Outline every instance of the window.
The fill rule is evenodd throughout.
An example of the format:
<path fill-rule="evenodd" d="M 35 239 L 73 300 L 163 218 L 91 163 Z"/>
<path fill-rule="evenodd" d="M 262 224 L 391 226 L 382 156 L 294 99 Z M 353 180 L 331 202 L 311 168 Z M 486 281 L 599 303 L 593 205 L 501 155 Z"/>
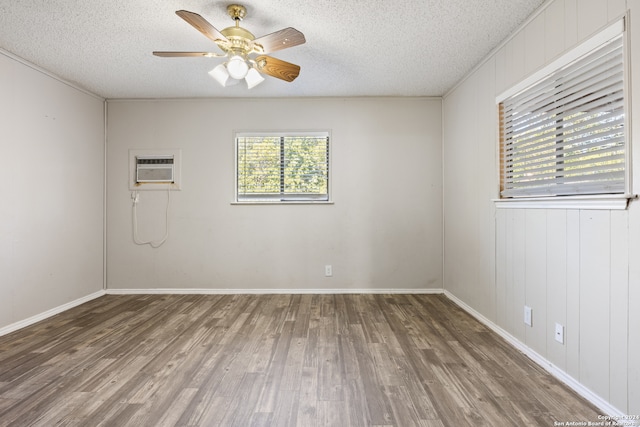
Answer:
<path fill-rule="evenodd" d="M 304 202 L 329 201 L 329 132 L 287 132 L 285 133 L 237 133 L 235 138 L 236 150 L 236 202 Z"/>
<path fill-rule="evenodd" d="M 538 81 L 499 102 L 500 122 L 501 198 L 510 198 L 579 195 L 628 194 L 627 150 L 625 124 L 625 82 L 623 26 L 621 22 L 590 41 L 588 50 L 584 46 L 568 56 L 574 58 L 562 65 L 554 64 L 554 70 Z"/>

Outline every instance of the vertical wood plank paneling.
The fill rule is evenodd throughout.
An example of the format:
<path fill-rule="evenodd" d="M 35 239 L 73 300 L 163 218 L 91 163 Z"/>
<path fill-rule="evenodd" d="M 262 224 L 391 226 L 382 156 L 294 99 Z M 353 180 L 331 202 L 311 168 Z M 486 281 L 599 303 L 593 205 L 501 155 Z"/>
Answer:
<path fill-rule="evenodd" d="M 640 414 L 640 309 L 640 261 L 640 211 L 640 204 L 635 200 L 630 203 L 629 212 L 629 263 L 628 318 L 629 329 L 628 336 L 628 386 L 627 390 L 628 414 Z M 640 79 L 639 55 L 632 55 L 632 81 L 637 83 Z M 637 149 L 640 142 L 636 133 L 633 139 L 632 164 L 636 166 L 640 165 L 640 150 Z M 629 8 L 637 15 L 640 11 L 640 0 L 629 0 Z M 640 84 L 632 84 L 632 99 L 640 100 Z M 632 185 L 633 192 L 637 193 L 640 186 L 640 174 L 635 173 Z M 640 31 L 631 31 L 631 46 L 638 46 Z M 640 108 L 634 108 L 632 112 L 632 123 L 640 123 Z"/>
<path fill-rule="evenodd" d="M 519 81 L 524 77 L 525 57 L 524 52 L 524 33 L 520 30 L 505 46 L 505 53 L 506 87 L 510 87 Z"/>
<path fill-rule="evenodd" d="M 640 356 L 640 313 L 640 273 L 640 230 L 640 202 L 632 201 L 629 210 L 629 258 L 628 323 L 629 325 L 628 340 L 628 414 L 640 414 Z"/>
<path fill-rule="evenodd" d="M 525 326 L 526 344 L 540 354 L 546 357 L 546 329 L 547 325 L 546 316 L 547 309 L 546 304 L 546 274 L 547 266 L 546 239 L 547 235 L 546 228 L 546 209 L 532 209 L 525 212 L 525 304 L 533 309 L 533 318 L 532 327 Z"/>
<path fill-rule="evenodd" d="M 548 62 L 563 53 L 565 48 L 565 38 L 564 34 L 565 28 L 565 4 L 564 0 L 556 0 L 547 7 L 544 13 L 544 22 L 545 26 L 544 31 L 545 49 L 544 47 L 545 61 Z"/>
<path fill-rule="evenodd" d="M 486 218 L 480 195 L 490 183 L 485 176 L 472 185 L 473 196 L 480 207 L 477 228 L 496 226 L 491 235 L 479 232 L 478 253 L 491 249 L 486 240 L 494 238 L 496 323 L 617 408 L 629 414 L 640 413 L 640 326 L 640 294 L 640 228 L 640 202 L 632 202 L 629 211 L 547 210 L 544 222 L 541 217 L 545 211 L 512 209 L 496 211 L 494 218 Z M 495 95 L 503 91 L 543 64 L 556 58 L 622 15 L 628 7 L 640 13 L 640 0 L 556 0 L 548 4 L 543 14 L 537 17 L 494 54 L 493 61 Z M 458 102 L 477 105 L 478 120 L 473 131 L 480 139 L 491 138 L 485 131 L 490 106 L 482 98 L 490 96 L 483 85 L 492 77 L 482 71 L 477 71 L 479 78 L 474 80 L 475 89 L 466 87 Z M 534 328 L 524 327 L 522 310 L 525 303 L 534 308 Z M 565 325 L 565 344 L 556 343 L 554 337 L 555 322 Z M 640 78 L 639 67 L 632 67 L 632 82 Z M 635 192 L 640 188 L 640 174 L 634 174 Z M 639 85 L 632 85 L 632 100 L 640 92 Z M 632 150 L 633 163 L 640 158 L 640 150 Z M 488 276 L 481 267 L 478 271 L 482 280 Z M 475 308 L 484 309 L 486 303 L 480 300 Z M 479 173 L 490 174 L 489 168 L 481 167 Z M 471 297 L 475 290 L 465 290 L 460 290 Z M 640 116 L 635 110 L 632 122 Z M 470 254 L 463 251 L 457 257 Z M 482 150 L 489 146 L 479 144 Z"/>
<path fill-rule="evenodd" d="M 580 240 L 580 212 L 577 210 L 569 210 L 567 213 L 567 223 L 566 227 L 567 231 L 566 239 L 567 243 L 567 301 L 566 312 L 567 320 L 565 332 L 566 352 L 566 370 L 569 375 L 578 380 L 580 379 L 580 249 L 581 245 Z"/>
<path fill-rule="evenodd" d="M 506 43 L 504 47 L 505 55 L 505 73 L 504 84 L 505 88 L 509 88 L 516 83 L 514 68 L 514 52 L 515 48 L 513 38 Z"/>
<path fill-rule="evenodd" d="M 577 18 L 577 0 L 565 0 L 565 9 L 564 34 L 565 50 L 577 44 L 578 40 L 578 33 L 577 26 L 578 28 Z"/>
<path fill-rule="evenodd" d="M 508 88 L 507 84 L 506 67 L 506 47 L 504 46 L 498 50 L 494 56 L 495 68 L 495 97 Z"/>
<path fill-rule="evenodd" d="M 554 332 L 556 322 L 562 324 L 566 330 L 567 311 L 567 210 L 548 210 L 547 215 L 547 310 L 546 338 L 547 342 L 547 359 L 560 368 L 566 371 L 566 343 L 560 343 L 555 340 Z"/>
<path fill-rule="evenodd" d="M 511 249 L 512 253 L 513 276 L 511 286 L 511 294 L 508 302 L 509 308 L 509 322 L 512 326 L 513 335 L 523 342 L 526 342 L 525 326 L 523 320 L 523 309 L 526 299 L 525 288 L 526 284 L 526 255 L 525 210 L 521 209 L 512 209 L 512 245 Z"/>
<path fill-rule="evenodd" d="M 514 281 L 514 237 L 515 229 L 514 210 L 506 210 L 504 213 L 505 229 L 505 254 L 504 258 L 505 282 L 504 294 L 505 306 L 504 312 L 505 322 L 505 330 L 516 337 L 516 323 L 514 323 L 513 306 L 515 302 Z"/>
<path fill-rule="evenodd" d="M 627 369 L 628 327 L 629 269 L 628 211 L 611 211 L 611 268 L 610 279 L 611 283 L 610 294 L 610 311 L 611 315 L 610 322 L 610 402 L 616 407 L 628 413 L 627 408 L 627 383 L 628 373 Z"/>
<path fill-rule="evenodd" d="M 495 224 L 496 234 L 496 312 L 496 324 L 507 331 L 508 320 L 506 314 L 507 309 L 506 288 L 507 284 L 506 269 L 507 264 L 506 259 L 507 236 L 506 217 L 507 210 L 499 208 L 496 212 Z"/>
<path fill-rule="evenodd" d="M 611 215 L 609 211 L 584 210 L 580 212 L 580 381 L 586 386 L 604 398 L 609 399 L 610 351 L 609 344 L 610 322 L 610 247 L 611 243 L 610 228 L 610 219 Z"/>
<path fill-rule="evenodd" d="M 538 14 L 524 29 L 525 57 L 525 75 L 531 74 L 532 72 L 541 67 L 545 61 L 545 14 Z"/>
<path fill-rule="evenodd" d="M 607 23 L 608 9 L 607 1 L 599 0 L 579 0 L 577 3 L 577 26 L 578 42 L 583 41 Z"/>
<path fill-rule="evenodd" d="M 466 223 L 468 228 L 466 237 L 460 240 L 460 247 L 467 251 L 468 262 L 463 273 L 463 281 L 459 286 L 461 296 L 467 300 L 477 301 L 479 311 L 485 314 L 482 285 L 482 280 L 479 275 L 480 232 L 478 221 L 478 213 L 480 208 L 477 202 L 477 187 L 466 179 L 463 193 L 464 204 L 460 205 L 464 212 L 460 217 L 460 223 Z M 471 124 L 470 128 L 466 129 L 467 135 L 472 135 L 469 129 L 474 129 L 476 133 L 480 131 L 482 124 L 479 119 L 478 112 L 478 103 L 479 93 L 476 89 L 482 80 L 477 72 L 468 79 L 469 91 L 472 95 L 468 97 L 470 101 L 467 106 L 467 123 Z M 463 164 L 469 176 L 480 177 L 484 166 L 478 160 L 480 153 L 479 138 L 474 138 L 472 144 L 467 144 L 460 148 L 464 151 L 466 159 Z M 471 281 L 475 281 L 477 286 L 472 288 L 463 285 Z"/>
<path fill-rule="evenodd" d="M 626 10 L 626 0 L 608 0 L 608 22 L 612 22 L 617 19 L 621 16 L 625 14 Z"/>
<path fill-rule="evenodd" d="M 498 196 L 497 189 L 499 185 L 496 172 L 499 168 L 496 156 L 497 110 L 494 98 L 495 90 L 495 68 L 492 58 L 478 70 L 479 79 L 476 83 L 479 89 L 476 108 L 479 129 L 477 135 L 478 155 L 475 162 L 478 168 L 477 183 L 481 189 L 475 192 L 475 203 L 477 207 L 476 225 L 479 241 L 477 246 L 478 252 L 477 265 L 480 292 L 478 301 L 482 303 L 478 310 L 492 321 L 496 322 L 495 235 L 495 204 L 491 201 Z"/>

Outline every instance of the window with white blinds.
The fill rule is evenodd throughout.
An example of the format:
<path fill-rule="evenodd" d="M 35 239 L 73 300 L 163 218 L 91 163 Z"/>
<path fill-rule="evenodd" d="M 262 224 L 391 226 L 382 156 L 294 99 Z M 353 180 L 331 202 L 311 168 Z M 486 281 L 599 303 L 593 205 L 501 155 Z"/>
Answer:
<path fill-rule="evenodd" d="M 522 91 L 500 102 L 501 158 L 501 198 L 607 194 L 626 193 L 627 162 L 625 124 L 625 68 L 623 34 L 619 34 Z"/>
<path fill-rule="evenodd" d="M 238 202 L 256 201 L 272 202 L 329 201 L 329 132 L 302 132 L 290 133 L 236 133 L 236 193 Z"/>

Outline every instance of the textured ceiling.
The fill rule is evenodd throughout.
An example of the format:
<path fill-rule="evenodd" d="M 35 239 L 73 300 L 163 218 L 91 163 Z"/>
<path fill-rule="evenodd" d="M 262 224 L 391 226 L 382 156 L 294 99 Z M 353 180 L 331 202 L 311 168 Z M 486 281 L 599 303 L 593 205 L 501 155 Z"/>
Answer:
<path fill-rule="evenodd" d="M 238 2 L 247 6 L 247 15 L 240 25 L 258 37 L 291 26 L 305 34 L 306 44 L 275 52 L 271 56 L 300 65 L 301 75 L 291 84 L 269 76 L 261 85 L 249 90 L 242 84 L 223 89 L 206 73 L 223 60 L 219 58 L 158 58 L 150 53 L 155 50 L 218 51 L 215 44 L 173 13 L 181 8 L 200 14 L 219 30 L 234 25 L 225 8 L 234 1 L 186 0 L 0 0 L 0 48 L 26 60 L 62 78 L 105 98 L 247 97 L 374 96 L 438 96 L 444 94 L 542 4 L 543 0 L 359 0 L 352 1 L 320 0 L 305 2 L 290 0 L 267 0 Z"/>

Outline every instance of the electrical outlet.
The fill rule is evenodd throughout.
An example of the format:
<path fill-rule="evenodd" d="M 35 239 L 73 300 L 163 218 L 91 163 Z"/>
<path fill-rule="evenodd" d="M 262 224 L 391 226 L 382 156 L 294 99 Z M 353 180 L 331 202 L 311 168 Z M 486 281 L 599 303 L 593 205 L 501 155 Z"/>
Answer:
<path fill-rule="evenodd" d="M 525 306 L 524 309 L 524 323 L 529 326 L 532 326 L 532 308 L 527 306 Z"/>
<path fill-rule="evenodd" d="M 555 340 L 563 345 L 564 341 L 564 326 L 558 323 L 555 323 Z"/>
<path fill-rule="evenodd" d="M 331 277 L 332 275 L 332 266 L 330 265 L 325 265 L 325 277 Z"/>

